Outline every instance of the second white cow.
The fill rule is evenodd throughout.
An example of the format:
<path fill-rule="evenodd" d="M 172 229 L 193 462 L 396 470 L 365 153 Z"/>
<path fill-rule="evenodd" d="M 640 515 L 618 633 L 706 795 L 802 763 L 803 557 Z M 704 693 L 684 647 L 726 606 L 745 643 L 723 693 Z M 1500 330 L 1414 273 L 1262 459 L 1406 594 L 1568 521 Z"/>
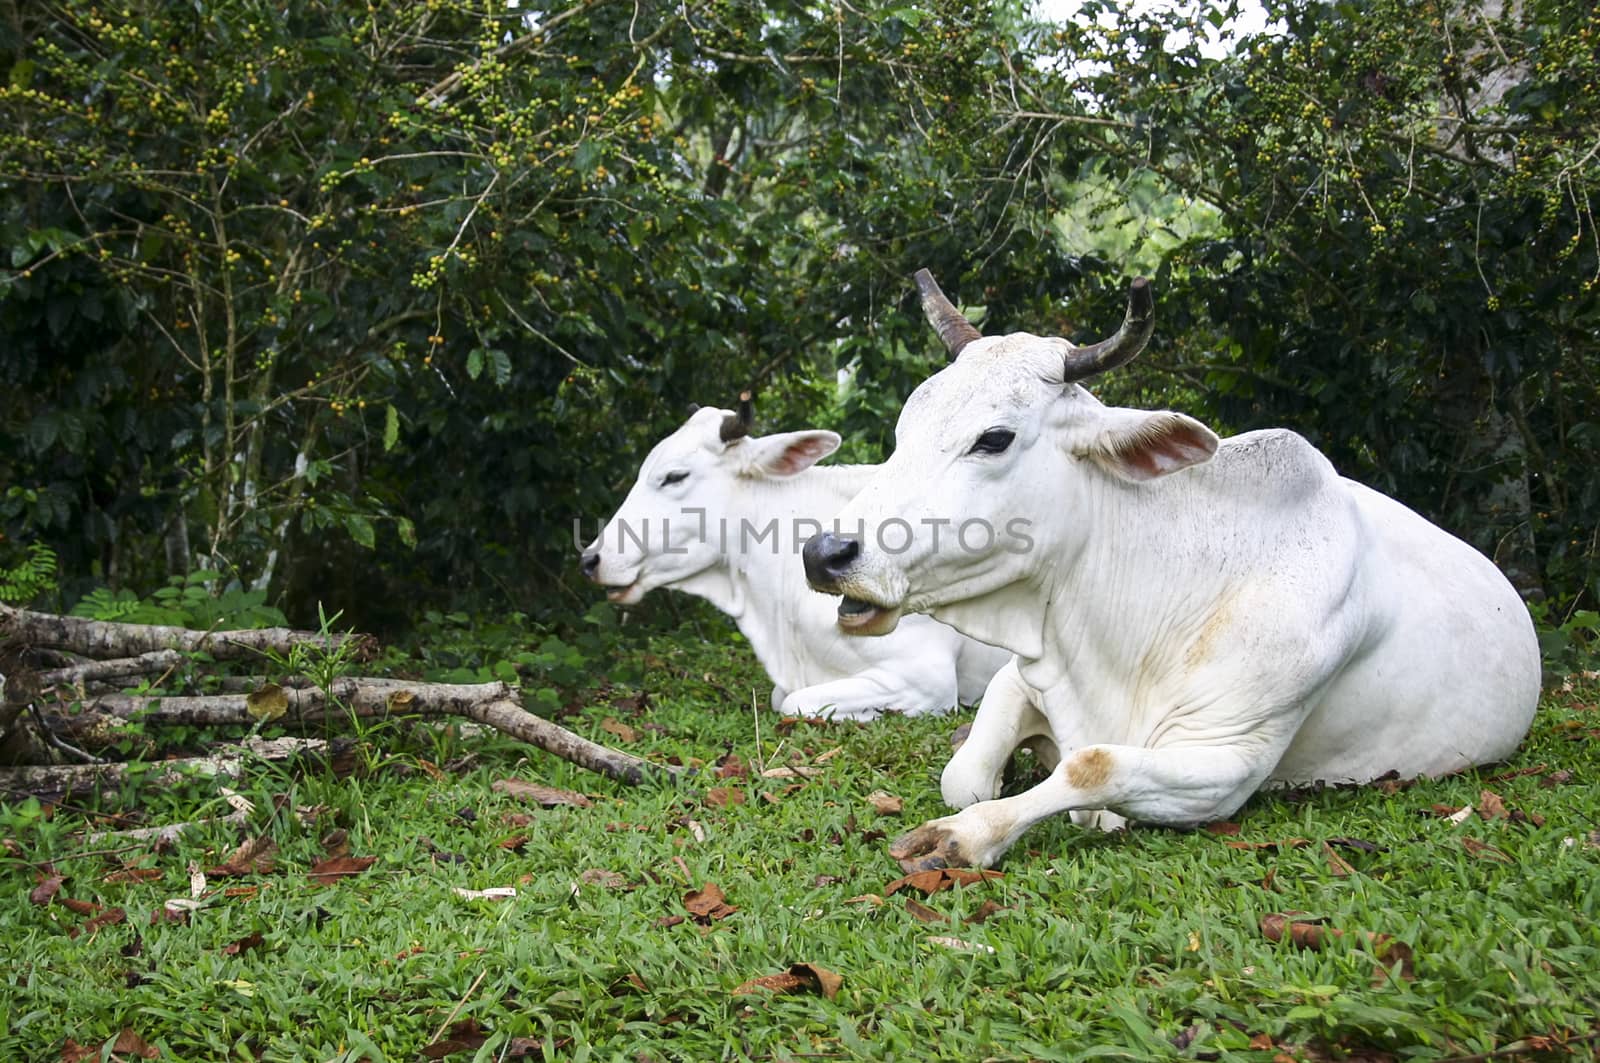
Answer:
<path fill-rule="evenodd" d="M 1528 730 L 1540 690 L 1540 656 L 1528 610 L 1490 560 L 1394 500 L 1341 476 L 1304 438 L 1285 430 L 1251 432 L 1224 440 L 1182 413 L 1105 407 L 1075 382 L 1132 359 L 1149 337 L 1153 315 L 1148 285 L 1135 282 L 1123 328 L 1090 348 L 1024 333 L 981 338 L 923 272 L 918 278 L 928 314 L 957 359 L 914 391 L 900 415 L 895 452 L 836 519 L 853 537 L 823 532 L 805 546 L 804 565 L 816 589 L 846 596 L 837 622 L 856 635 L 893 631 L 902 614 L 926 613 L 1020 655 L 987 692 L 971 734 L 943 775 L 944 796 L 963 811 L 922 825 L 890 848 L 907 869 L 995 862 L 1028 827 L 1049 814 L 1107 809 L 1135 820 L 1181 827 L 1227 817 L 1263 784 L 1368 781 L 1392 771 L 1406 777 L 1437 775 L 1508 757 Z M 1043 746 L 1051 776 L 1026 793 L 997 800 L 1000 767 L 1018 744 Z"/>
<path fill-rule="evenodd" d="M 875 466 L 813 466 L 840 446 L 840 436 L 827 430 L 805 430 L 760 437 L 749 436 L 751 414 L 747 398 L 738 412 L 702 407 L 649 453 L 626 500 L 582 556 L 582 570 L 616 602 L 630 605 L 655 588 L 668 587 L 704 598 L 733 619 L 774 683 L 771 706 L 785 715 L 866 720 L 892 709 L 909 715 L 943 712 L 976 700 L 1010 655 L 926 617 L 913 618 L 883 640 L 857 640 L 842 633 L 834 623 L 834 602 L 808 589 L 798 559 L 800 544 L 824 527 L 875 471 Z"/>

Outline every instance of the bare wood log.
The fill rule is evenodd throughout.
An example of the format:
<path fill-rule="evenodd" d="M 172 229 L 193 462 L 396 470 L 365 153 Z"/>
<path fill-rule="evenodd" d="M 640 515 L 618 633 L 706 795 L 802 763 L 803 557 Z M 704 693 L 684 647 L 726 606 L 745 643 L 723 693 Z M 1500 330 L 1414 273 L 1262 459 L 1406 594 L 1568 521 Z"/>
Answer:
<path fill-rule="evenodd" d="M 288 737 L 269 740 L 254 737 L 241 743 L 227 747 L 209 756 L 152 762 L 129 762 L 65 765 L 29 765 L 0 768 L 0 790 L 22 793 L 66 792 L 92 790 L 96 785 L 116 785 L 135 773 L 147 773 L 151 780 L 170 785 L 182 781 L 186 776 L 239 777 L 252 759 L 285 760 L 298 755 L 323 751 L 328 743 L 319 739 Z"/>
<path fill-rule="evenodd" d="M 159 847 L 174 845 L 185 831 L 198 827 L 220 825 L 238 825 L 249 821 L 245 813 L 236 811 L 224 816 L 149 827 L 91 833 L 84 837 L 84 844 L 98 844 L 108 841 L 127 841 L 132 842 L 155 841 Z"/>
<path fill-rule="evenodd" d="M 129 624 L 40 613 L 0 605 L 0 639 L 12 639 L 33 647 L 63 649 L 96 659 L 133 657 L 153 651 L 207 652 L 215 659 L 240 659 L 259 655 L 268 650 L 285 653 L 295 644 L 316 645 L 330 652 L 353 641 L 358 659 L 370 657 L 377 644 L 368 634 L 329 635 L 283 628 L 206 632 L 171 626 Z"/>
<path fill-rule="evenodd" d="M 337 704 L 330 705 L 321 688 L 284 688 L 285 720 L 303 724 L 345 718 L 351 713 L 363 718 L 453 715 L 475 720 L 564 759 L 635 786 L 653 777 L 674 775 L 678 768 L 659 765 L 594 742 L 522 708 L 516 690 L 502 682 L 475 684 L 420 683 L 396 679 L 349 678 L 336 681 L 331 690 Z M 247 694 L 172 697 L 108 694 L 85 700 L 83 714 L 58 718 L 73 732 L 97 729 L 135 717 L 151 725 L 248 726 L 256 722 Z"/>
<path fill-rule="evenodd" d="M 38 673 L 37 681 L 40 686 L 64 685 L 68 686 L 160 672 L 180 666 L 184 657 L 178 650 L 168 649 L 142 653 L 137 656 L 99 661 L 91 660 Z"/>

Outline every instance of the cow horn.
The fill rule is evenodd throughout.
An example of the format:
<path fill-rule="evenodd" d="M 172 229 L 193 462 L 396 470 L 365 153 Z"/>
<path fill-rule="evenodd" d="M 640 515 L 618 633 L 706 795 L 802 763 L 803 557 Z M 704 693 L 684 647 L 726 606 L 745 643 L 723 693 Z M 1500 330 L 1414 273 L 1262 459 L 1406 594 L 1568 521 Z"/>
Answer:
<path fill-rule="evenodd" d="M 924 314 L 937 333 L 949 352 L 951 360 L 955 359 L 963 348 L 973 340 L 981 338 L 981 334 L 946 297 L 927 268 L 917 270 L 914 276 Z"/>
<path fill-rule="evenodd" d="M 753 425 L 753 394 L 747 390 L 739 395 L 738 413 L 725 416 L 719 432 L 722 443 L 729 443 L 749 435 Z"/>
<path fill-rule="evenodd" d="M 1130 285 L 1126 314 L 1117 332 L 1107 339 L 1088 346 L 1071 348 L 1064 360 L 1064 383 L 1071 383 L 1118 367 L 1130 361 L 1140 353 L 1148 342 L 1153 331 L 1153 298 L 1148 279 L 1138 276 Z"/>

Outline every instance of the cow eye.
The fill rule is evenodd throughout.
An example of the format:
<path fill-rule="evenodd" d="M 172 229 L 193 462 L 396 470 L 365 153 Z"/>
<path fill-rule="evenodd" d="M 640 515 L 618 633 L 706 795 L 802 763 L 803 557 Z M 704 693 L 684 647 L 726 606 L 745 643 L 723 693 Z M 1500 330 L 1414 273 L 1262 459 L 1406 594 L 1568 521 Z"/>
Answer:
<path fill-rule="evenodd" d="M 1015 433 L 1011 430 L 1000 428 L 993 428 L 982 433 L 970 448 L 969 453 L 982 454 L 998 454 L 1004 452 L 1010 445 L 1015 437 Z"/>
<path fill-rule="evenodd" d="M 688 471 L 684 470 L 670 472 L 663 477 L 662 484 L 663 488 L 684 481 L 689 475 Z"/>

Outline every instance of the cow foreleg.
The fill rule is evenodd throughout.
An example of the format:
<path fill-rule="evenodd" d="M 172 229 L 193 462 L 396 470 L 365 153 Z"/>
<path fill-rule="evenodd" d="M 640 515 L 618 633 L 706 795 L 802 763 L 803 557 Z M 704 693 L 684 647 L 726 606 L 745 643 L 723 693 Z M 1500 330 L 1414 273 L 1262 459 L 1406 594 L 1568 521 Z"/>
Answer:
<path fill-rule="evenodd" d="M 1000 792 L 1004 770 L 1015 751 L 1024 743 L 1049 743 L 1050 725 L 1039 709 L 1036 692 L 1022 680 L 1014 658 L 994 676 L 986 690 L 966 741 L 956 751 L 941 775 L 941 791 L 946 804 L 958 809 L 996 798 Z"/>
<path fill-rule="evenodd" d="M 908 872 L 950 866 L 991 867 L 1030 826 L 1049 816 L 1066 811 L 1108 808 L 1133 820 L 1169 826 L 1190 826 L 1229 816 L 1259 787 L 1276 759 L 1255 746 L 1176 747 L 1156 749 L 1111 745 L 1091 745 L 1072 752 L 1041 784 L 1015 797 L 979 802 L 954 815 L 932 820 L 894 841 L 889 852 Z"/>
<path fill-rule="evenodd" d="M 796 690 L 785 697 L 781 709 L 783 715 L 842 720 L 872 720 L 885 711 L 895 710 L 911 715 L 932 711 L 946 711 L 957 704 L 953 669 L 946 694 L 912 688 L 896 677 L 865 673 Z"/>

